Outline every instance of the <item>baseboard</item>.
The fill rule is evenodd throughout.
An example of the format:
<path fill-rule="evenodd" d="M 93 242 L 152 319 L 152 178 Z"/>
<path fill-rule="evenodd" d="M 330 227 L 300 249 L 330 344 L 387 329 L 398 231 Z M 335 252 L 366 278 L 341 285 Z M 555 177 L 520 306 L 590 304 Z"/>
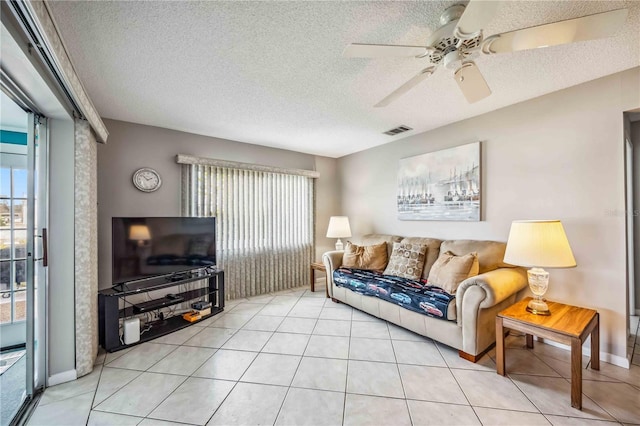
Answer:
<path fill-rule="evenodd" d="M 47 385 L 48 387 L 57 385 L 63 383 L 69 382 L 77 379 L 77 373 L 75 369 L 70 370 L 55 374 L 49 377 L 47 381 Z"/>
<path fill-rule="evenodd" d="M 635 309 L 635 314 L 636 316 L 640 316 L 640 309 Z"/>
<path fill-rule="evenodd" d="M 630 367 L 630 361 L 627 357 L 623 357 L 609 353 L 600 351 L 600 360 L 604 362 L 624 368 L 629 369 Z M 537 340 L 549 345 L 563 349 L 569 351 L 572 349 L 569 346 L 549 340 L 545 340 L 541 338 L 536 338 Z M 585 356 L 590 357 L 591 353 L 590 348 L 587 344 L 587 347 L 582 347 L 582 354 Z"/>

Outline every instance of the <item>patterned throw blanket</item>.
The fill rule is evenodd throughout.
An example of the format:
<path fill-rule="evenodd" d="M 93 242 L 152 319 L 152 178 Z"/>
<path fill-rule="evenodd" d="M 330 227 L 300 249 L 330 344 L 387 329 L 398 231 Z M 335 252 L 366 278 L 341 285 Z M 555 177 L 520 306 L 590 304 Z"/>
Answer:
<path fill-rule="evenodd" d="M 366 296 L 376 297 L 401 306 L 406 309 L 436 318 L 447 320 L 455 320 L 455 296 L 447 293 L 441 288 L 426 285 L 425 283 L 395 276 L 384 275 L 376 271 L 345 268 L 339 268 L 333 272 L 333 278 L 336 285 Z"/>

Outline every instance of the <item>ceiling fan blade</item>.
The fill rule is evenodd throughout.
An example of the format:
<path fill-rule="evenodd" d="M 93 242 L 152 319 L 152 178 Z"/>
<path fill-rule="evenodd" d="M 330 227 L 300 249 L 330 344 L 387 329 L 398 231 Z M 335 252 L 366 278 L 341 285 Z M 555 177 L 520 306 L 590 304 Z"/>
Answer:
<path fill-rule="evenodd" d="M 455 79 L 468 102 L 473 103 L 485 98 L 491 94 L 491 91 L 480 71 L 474 62 L 465 62 L 455 73 Z"/>
<path fill-rule="evenodd" d="M 486 26 L 492 20 L 495 15 L 499 5 L 499 1 L 471 0 L 466 7 L 456 26 L 454 33 L 455 36 L 460 39 L 467 39 L 472 38 Z"/>
<path fill-rule="evenodd" d="M 619 9 L 611 11 L 558 22 L 495 35 L 487 38 L 482 46 L 483 52 L 488 54 L 501 53 L 553 46 L 575 42 L 608 37 L 613 35 L 624 23 L 628 13 L 628 9 Z"/>
<path fill-rule="evenodd" d="M 418 46 L 390 45 L 368 44 L 353 43 L 346 46 L 342 54 L 343 57 L 354 58 L 372 58 L 395 57 L 420 57 L 425 55 L 434 49 Z"/>
<path fill-rule="evenodd" d="M 435 71 L 436 67 L 429 67 L 424 69 L 418 74 L 405 83 L 389 95 L 376 104 L 375 107 L 385 107 L 399 98 L 421 82 L 431 75 Z"/>

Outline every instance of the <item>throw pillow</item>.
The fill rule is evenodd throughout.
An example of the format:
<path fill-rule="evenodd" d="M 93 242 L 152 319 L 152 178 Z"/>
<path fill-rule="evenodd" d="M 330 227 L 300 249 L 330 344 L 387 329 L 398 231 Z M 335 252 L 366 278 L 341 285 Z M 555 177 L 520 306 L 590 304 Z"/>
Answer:
<path fill-rule="evenodd" d="M 461 256 L 455 256 L 452 252 L 448 251 L 441 254 L 432 267 L 430 271 L 428 281 L 429 285 L 436 286 L 441 288 L 450 294 L 455 294 L 457 288 L 461 282 L 470 277 L 478 275 L 479 267 L 478 255 L 474 252 Z"/>
<path fill-rule="evenodd" d="M 385 268 L 384 275 L 392 275 L 415 280 L 419 280 L 423 270 L 426 257 L 427 245 L 404 243 L 394 243 L 393 250 L 386 269 Z"/>
<path fill-rule="evenodd" d="M 343 256 L 342 266 L 344 267 L 368 270 L 376 270 L 381 271 L 386 267 L 388 258 L 387 251 L 387 245 L 385 241 L 379 244 L 367 246 L 361 246 L 348 242 L 347 242 Z"/>

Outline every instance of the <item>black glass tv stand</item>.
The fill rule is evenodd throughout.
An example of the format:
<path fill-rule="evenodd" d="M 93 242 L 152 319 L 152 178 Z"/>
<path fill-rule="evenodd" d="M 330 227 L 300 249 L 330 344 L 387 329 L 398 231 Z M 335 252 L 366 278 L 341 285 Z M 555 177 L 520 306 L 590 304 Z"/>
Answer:
<path fill-rule="evenodd" d="M 102 347 L 109 352 L 114 352 L 144 342 L 149 341 L 209 318 L 224 310 L 224 271 L 219 269 L 202 268 L 183 272 L 158 276 L 117 284 L 108 289 L 102 290 L 98 292 L 99 312 L 99 340 Z M 167 317 L 164 313 L 160 313 L 160 309 L 197 300 L 204 300 L 212 303 L 211 313 L 194 322 L 190 322 L 177 315 Z M 146 323 L 145 332 L 141 334 L 139 342 L 128 345 L 124 344 L 121 338 L 120 328 L 123 320 L 138 315 L 142 315 L 155 312 L 160 319 Z M 165 289 L 171 290 L 171 287 L 178 287 L 177 292 L 169 291 L 163 297 L 141 301 L 139 295 Z M 202 281 L 202 286 L 181 291 L 179 286 Z"/>

